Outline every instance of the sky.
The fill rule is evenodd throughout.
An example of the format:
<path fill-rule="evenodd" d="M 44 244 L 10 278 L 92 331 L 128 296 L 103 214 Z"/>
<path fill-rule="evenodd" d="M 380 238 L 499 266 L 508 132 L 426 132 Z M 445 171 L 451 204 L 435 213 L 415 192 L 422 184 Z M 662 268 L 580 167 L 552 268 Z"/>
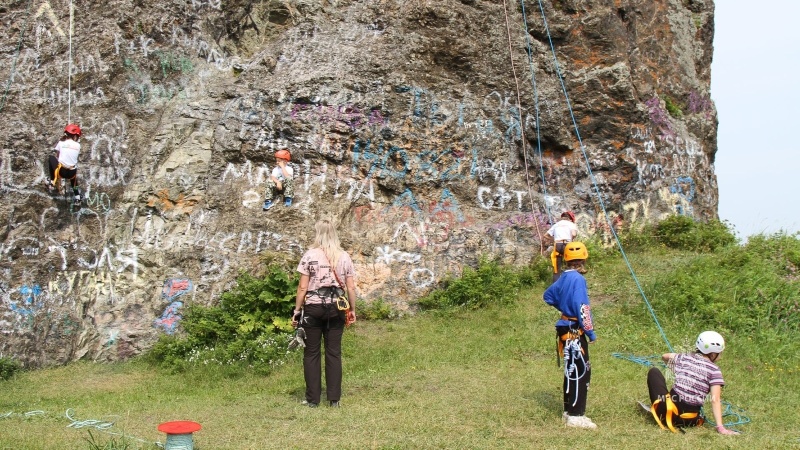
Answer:
<path fill-rule="evenodd" d="M 800 192 L 800 144 L 793 132 L 800 130 L 800 115 L 797 111 L 800 100 L 800 3 L 793 0 L 763 0 L 756 2 L 741 0 L 716 0 L 714 48 L 711 78 L 711 97 L 715 102 L 719 118 L 718 139 L 715 167 L 719 189 L 719 219 L 729 221 L 742 239 L 758 233 L 770 234 L 782 230 L 792 234 L 800 230 L 800 208 L 797 203 Z"/>

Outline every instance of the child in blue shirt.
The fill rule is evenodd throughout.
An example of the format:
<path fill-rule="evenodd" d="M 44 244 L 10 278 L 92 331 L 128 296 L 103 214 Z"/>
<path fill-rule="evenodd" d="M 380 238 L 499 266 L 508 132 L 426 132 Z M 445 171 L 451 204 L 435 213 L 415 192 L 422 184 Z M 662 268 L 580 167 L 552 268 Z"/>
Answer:
<path fill-rule="evenodd" d="M 563 356 L 565 363 L 563 389 L 564 410 L 562 418 L 566 426 L 591 429 L 596 429 L 597 425 L 585 415 L 587 395 L 591 376 L 588 343 L 596 341 L 589 300 L 586 280 L 582 275 L 585 271 L 585 262 L 588 257 L 586 246 L 580 242 L 570 242 L 564 248 L 564 258 L 566 269 L 563 273 L 543 294 L 544 301 L 561 312 L 561 317 L 556 323 L 556 329 L 559 353 L 559 358 Z"/>

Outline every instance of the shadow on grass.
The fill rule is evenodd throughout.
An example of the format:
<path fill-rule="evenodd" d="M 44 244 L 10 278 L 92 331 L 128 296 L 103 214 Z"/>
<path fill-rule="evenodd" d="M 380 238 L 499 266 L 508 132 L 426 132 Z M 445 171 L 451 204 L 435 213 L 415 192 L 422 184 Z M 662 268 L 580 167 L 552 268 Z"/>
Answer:
<path fill-rule="evenodd" d="M 563 410 L 563 398 L 561 392 L 546 390 L 548 391 L 542 390 L 526 394 L 525 398 L 535 402 L 545 410 L 556 416 L 560 417 Z"/>

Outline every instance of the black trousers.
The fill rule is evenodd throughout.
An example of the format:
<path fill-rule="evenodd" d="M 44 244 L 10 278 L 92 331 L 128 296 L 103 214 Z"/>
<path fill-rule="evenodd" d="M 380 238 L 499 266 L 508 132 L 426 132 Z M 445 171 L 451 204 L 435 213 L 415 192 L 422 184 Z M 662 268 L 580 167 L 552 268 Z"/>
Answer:
<path fill-rule="evenodd" d="M 571 416 L 581 416 L 585 415 L 588 392 L 591 376 L 591 367 L 589 359 L 589 347 L 586 335 L 582 334 L 578 337 L 583 356 L 565 361 L 566 364 L 563 385 L 563 409 Z M 569 332 L 571 328 L 564 326 L 556 327 L 557 336 L 559 337 Z M 568 375 L 566 370 L 573 369 Z M 565 355 L 568 350 L 565 346 Z"/>
<path fill-rule="evenodd" d="M 66 180 L 69 180 L 72 188 L 74 189 L 77 184 L 77 169 L 68 170 L 62 167 L 59 171 L 59 177 Z M 59 163 L 58 159 L 55 155 L 51 155 L 48 160 L 48 166 L 50 178 L 50 182 L 54 181 L 55 176 L 55 172 L 58 167 Z"/>
<path fill-rule="evenodd" d="M 657 368 L 653 367 L 648 371 L 647 380 L 649 395 L 651 404 L 659 399 L 663 400 L 656 406 L 656 412 L 662 422 L 665 423 L 666 413 L 666 396 L 670 395 L 672 400 L 677 407 L 679 415 L 688 412 L 699 412 L 702 405 L 694 405 L 683 402 L 678 395 L 668 391 L 665 378 L 661 371 Z M 675 426 L 681 427 L 696 426 L 701 417 L 699 415 L 695 418 L 691 419 L 685 419 L 678 417 L 673 417 L 672 421 Z"/>
<path fill-rule="evenodd" d="M 312 305 L 304 305 L 304 321 L 302 325 L 306 333 L 306 344 L 303 361 L 306 389 L 305 398 L 307 402 L 319 404 L 321 396 L 321 349 L 324 341 L 325 357 L 325 369 L 326 391 L 328 401 L 339 401 L 341 396 L 342 373 L 341 344 L 345 324 L 343 316 L 334 304 L 324 305 Z"/>

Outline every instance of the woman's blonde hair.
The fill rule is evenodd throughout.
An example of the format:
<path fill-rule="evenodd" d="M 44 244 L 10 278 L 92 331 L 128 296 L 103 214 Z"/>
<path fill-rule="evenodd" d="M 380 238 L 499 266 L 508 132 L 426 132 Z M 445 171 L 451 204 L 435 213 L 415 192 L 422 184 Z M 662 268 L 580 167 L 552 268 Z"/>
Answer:
<path fill-rule="evenodd" d="M 327 219 L 323 219 L 316 222 L 315 227 L 315 237 L 313 246 L 321 249 L 329 260 L 332 270 L 335 270 L 339 258 L 343 250 L 335 227 L 331 221 Z"/>

